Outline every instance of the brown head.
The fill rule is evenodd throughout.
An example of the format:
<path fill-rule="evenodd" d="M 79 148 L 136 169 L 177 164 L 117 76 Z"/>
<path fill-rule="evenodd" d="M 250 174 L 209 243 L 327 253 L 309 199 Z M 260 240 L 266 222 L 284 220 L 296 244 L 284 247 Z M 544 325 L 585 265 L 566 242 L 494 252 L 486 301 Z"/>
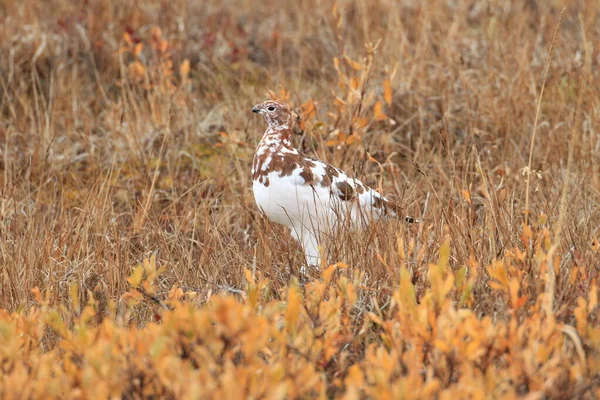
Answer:
<path fill-rule="evenodd" d="M 290 129 L 292 126 L 292 120 L 291 113 L 288 107 L 285 105 L 275 101 L 269 100 L 256 105 L 252 108 L 251 112 L 262 114 L 269 126 L 269 128 L 278 129 Z"/>

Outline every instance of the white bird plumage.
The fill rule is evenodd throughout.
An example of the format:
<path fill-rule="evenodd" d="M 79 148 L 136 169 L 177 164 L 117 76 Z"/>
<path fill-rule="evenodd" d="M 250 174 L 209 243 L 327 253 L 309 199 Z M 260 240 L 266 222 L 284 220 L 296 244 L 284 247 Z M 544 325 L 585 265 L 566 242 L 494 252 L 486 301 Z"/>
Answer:
<path fill-rule="evenodd" d="M 342 171 L 324 162 L 301 155 L 291 144 L 292 120 L 290 111 L 284 104 L 273 101 L 267 101 L 253 107 L 252 112 L 262 114 L 267 122 L 268 126 L 256 150 L 252 167 L 253 191 L 256 203 L 260 209 L 270 220 L 288 227 L 292 235 L 301 245 L 305 253 L 306 265 L 319 267 L 321 260 L 319 245 L 323 235 L 334 233 L 344 223 L 349 222 L 354 226 L 363 226 L 386 215 L 398 216 L 400 208 L 358 180 L 350 177 Z M 406 221 L 413 221 L 411 217 L 406 217 Z"/>

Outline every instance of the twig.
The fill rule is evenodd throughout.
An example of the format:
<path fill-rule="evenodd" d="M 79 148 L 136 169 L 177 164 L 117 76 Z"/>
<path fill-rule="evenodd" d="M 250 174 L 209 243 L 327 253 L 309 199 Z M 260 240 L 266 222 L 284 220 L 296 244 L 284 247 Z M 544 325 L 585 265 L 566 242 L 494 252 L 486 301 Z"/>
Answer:
<path fill-rule="evenodd" d="M 559 18 L 550 47 L 544 74 L 536 111 L 533 128 L 530 147 L 529 159 L 526 174 L 526 188 L 525 211 L 525 224 L 528 225 L 529 217 L 529 199 L 530 187 L 531 169 L 536 133 L 541 106 L 544 91 L 546 84 L 551 62 L 552 55 L 557 37 L 562 24 L 563 17 L 566 7 L 564 7 L 561 12 Z"/>
<path fill-rule="evenodd" d="M 547 256 L 548 262 L 548 279 L 546 289 L 546 314 L 548 315 L 553 312 L 554 293 L 556 277 L 556 268 L 554 264 L 554 254 L 560 245 L 564 221 L 568 203 L 568 190 L 570 178 L 570 172 L 573 164 L 574 150 L 577 145 L 579 138 L 579 130 L 577 129 L 580 112 L 582 105 L 584 92 L 587 87 L 586 82 L 586 78 L 588 78 L 590 73 L 589 68 L 586 68 L 584 72 L 580 77 L 580 84 L 575 111 L 574 111 L 570 135 L 569 146 L 566 170 L 565 170 L 559 210 L 559 214 L 555 233 L 554 242 L 549 251 Z"/>

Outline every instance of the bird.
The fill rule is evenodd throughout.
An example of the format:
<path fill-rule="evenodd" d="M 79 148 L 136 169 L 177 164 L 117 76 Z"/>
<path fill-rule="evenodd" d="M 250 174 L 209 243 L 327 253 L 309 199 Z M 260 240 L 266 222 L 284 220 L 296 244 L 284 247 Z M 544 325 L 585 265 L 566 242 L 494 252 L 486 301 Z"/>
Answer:
<path fill-rule="evenodd" d="M 307 272 L 307 267 L 320 267 L 322 258 L 319 247 L 325 235 L 338 232 L 348 221 L 352 227 L 362 227 L 387 216 L 400 217 L 402 209 L 359 180 L 350 176 L 340 169 L 320 160 L 306 156 L 293 146 L 290 139 L 293 132 L 293 123 L 291 110 L 284 104 L 273 100 L 267 100 L 252 107 L 251 112 L 262 115 L 267 123 L 267 127 L 256 149 L 253 159 L 251 171 L 253 193 L 256 204 L 269 220 L 287 227 L 304 251 L 306 264 L 301 267 L 301 272 Z M 413 218 L 407 216 L 403 218 L 408 222 L 419 222 Z"/>

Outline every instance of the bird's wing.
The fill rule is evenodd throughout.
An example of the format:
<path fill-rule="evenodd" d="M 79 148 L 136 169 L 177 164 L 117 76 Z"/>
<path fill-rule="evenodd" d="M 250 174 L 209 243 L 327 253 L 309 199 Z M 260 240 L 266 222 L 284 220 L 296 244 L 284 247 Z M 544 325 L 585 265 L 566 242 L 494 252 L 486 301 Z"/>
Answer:
<path fill-rule="evenodd" d="M 343 171 L 319 160 L 304 157 L 303 161 L 308 165 L 311 173 L 310 182 L 305 182 L 306 184 L 317 185 L 328 188 L 331 195 L 343 202 L 347 202 L 356 204 L 362 213 L 368 214 L 376 219 L 389 215 L 393 217 L 402 217 L 403 213 L 402 208 L 397 204 L 390 201 L 373 189 L 364 184 L 358 179 L 350 177 Z M 414 218 L 405 217 L 406 221 L 411 222 L 415 222 Z"/>

